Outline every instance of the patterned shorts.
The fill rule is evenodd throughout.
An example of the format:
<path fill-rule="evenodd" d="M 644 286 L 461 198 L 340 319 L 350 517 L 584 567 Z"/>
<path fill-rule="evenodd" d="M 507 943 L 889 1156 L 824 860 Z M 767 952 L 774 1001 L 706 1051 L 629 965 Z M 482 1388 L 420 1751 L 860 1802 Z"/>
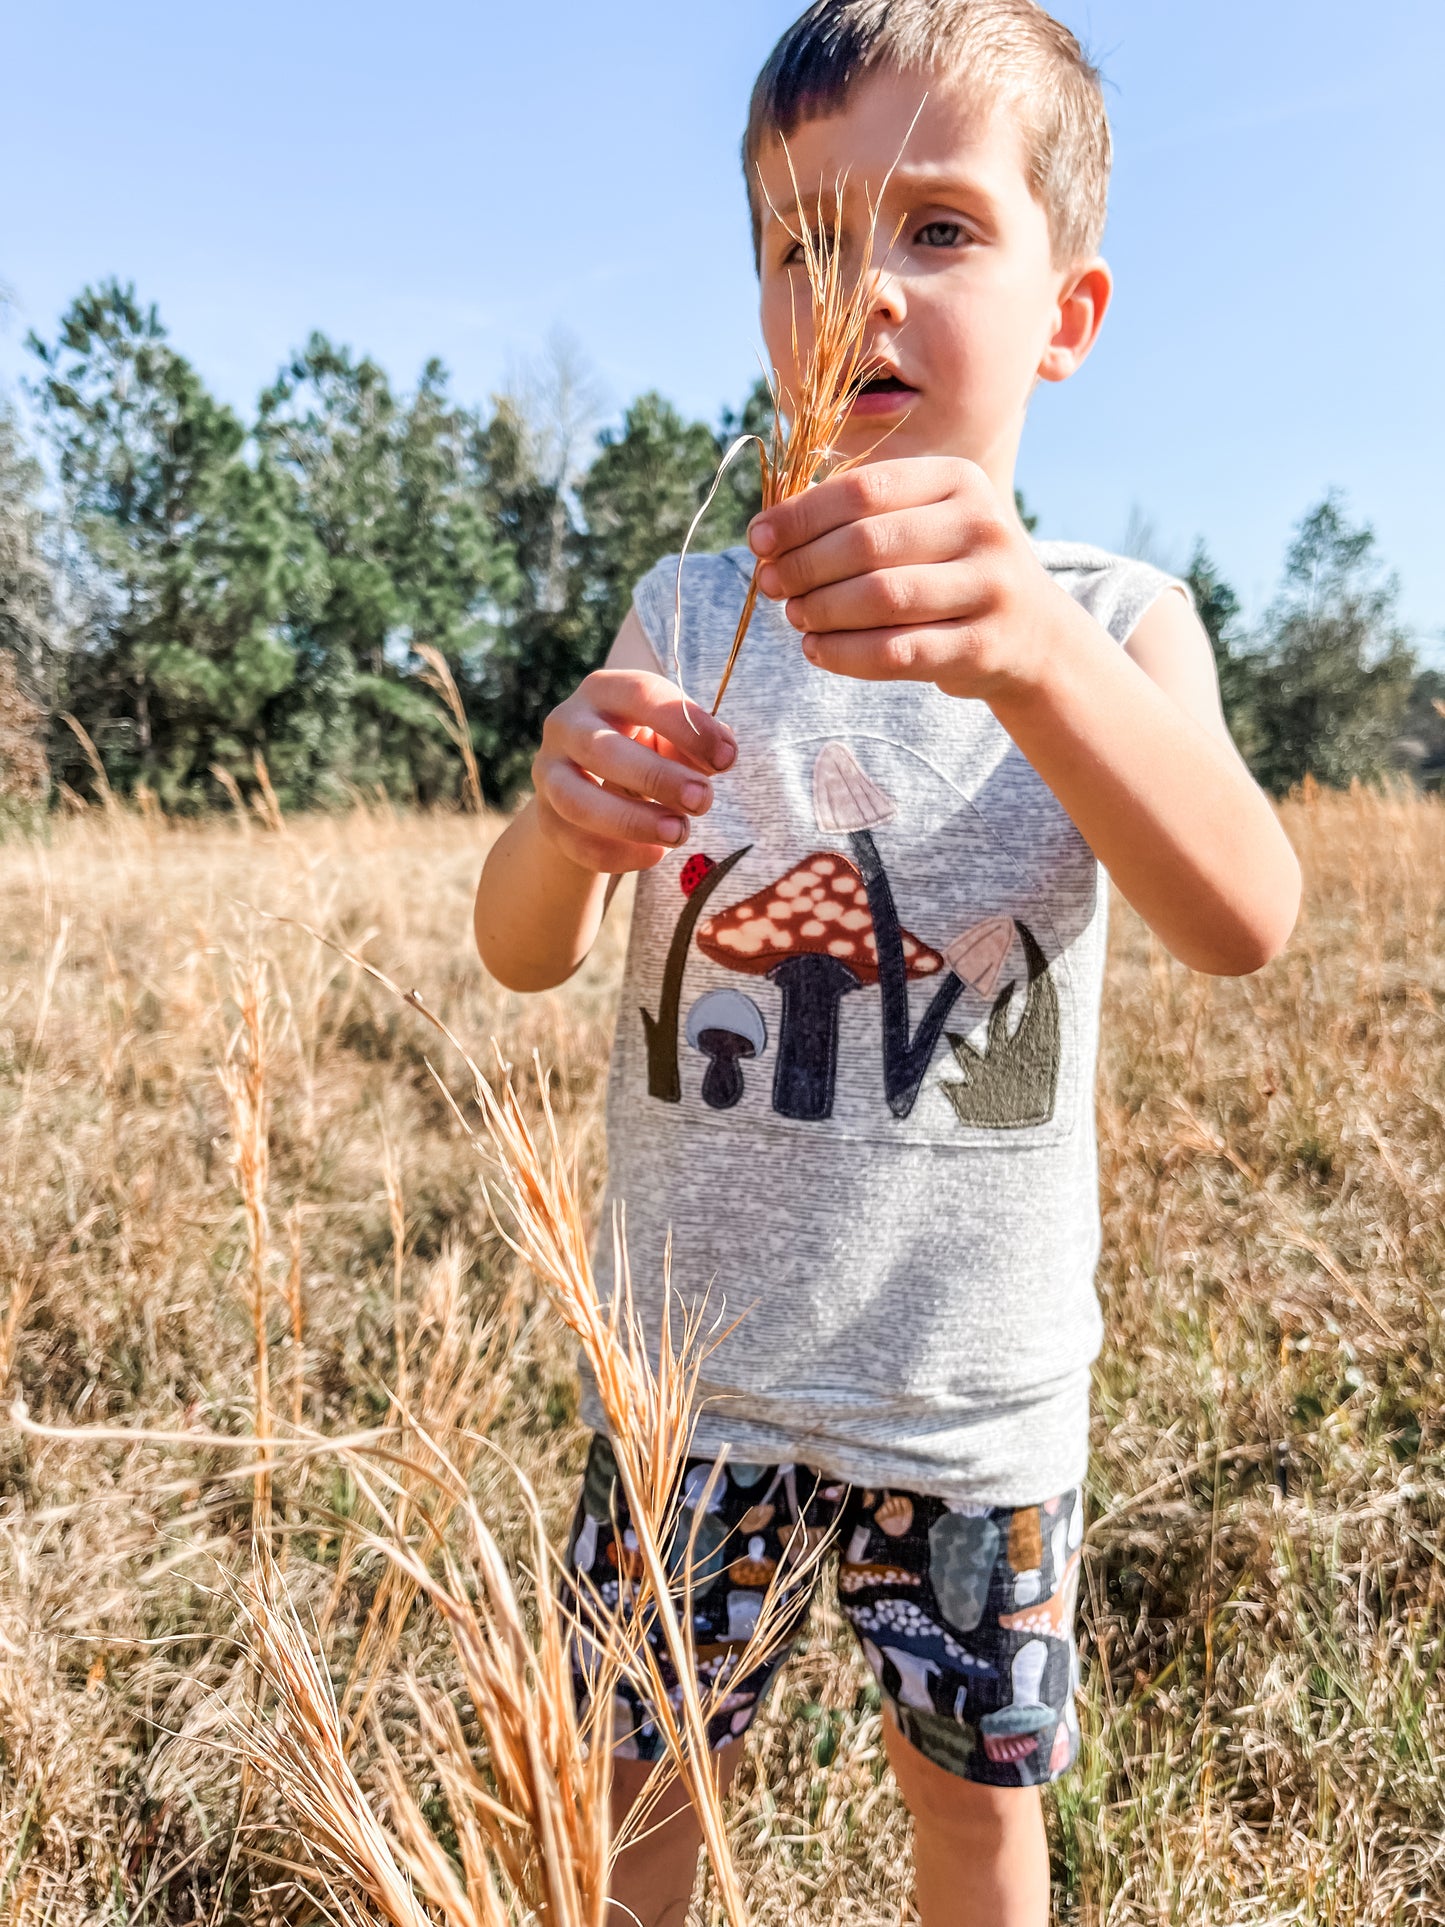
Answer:
<path fill-rule="evenodd" d="M 1073 1627 L 1082 1534 L 1082 1495 L 1078 1489 L 1029 1507 L 950 1505 L 932 1496 L 852 1488 L 804 1466 L 728 1462 L 709 1495 L 712 1460 L 694 1458 L 687 1463 L 678 1546 L 684 1549 L 696 1522 L 695 1631 L 701 1683 L 726 1688 L 710 1727 L 717 1748 L 745 1733 L 787 1651 L 743 1675 L 732 1676 L 742 1648 L 756 1626 L 764 1593 L 788 1545 L 836 1530 L 839 1603 L 906 1739 L 936 1765 L 971 1781 L 1004 1787 L 1053 1781 L 1073 1763 L 1080 1739 L 1074 1700 L 1079 1674 Z M 568 1548 L 568 1570 L 585 1574 L 609 1608 L 638 1554 L 610 1445 L 599 1433 L 592 1442 Z M 663 1742 L 643 1699 L 625 1682 L 612 1709 L 617 1755 L 638 1760 L 659 1758 Z M 817 1567 L 790 1593 L 799 1627 L 817 1577 Z M 653 1642 L 669 1685 L 676 1684 L 658 1634 Z M 580 1702 L 588 1690 L 580 1662 L 573 1673 Z"/>

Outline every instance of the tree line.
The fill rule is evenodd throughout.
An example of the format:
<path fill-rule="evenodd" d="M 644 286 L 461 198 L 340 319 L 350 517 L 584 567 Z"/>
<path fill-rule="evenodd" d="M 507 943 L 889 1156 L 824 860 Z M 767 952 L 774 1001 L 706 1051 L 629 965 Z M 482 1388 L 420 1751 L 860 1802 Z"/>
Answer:
<path fill-rule="evenodd" d="M 263 392 L 248 420 L 217 399 L 132 289 L 112 282 L 82 292 L 48 340 L 32 336 L 31 396 L 50 461 L 51 489 L 11 410 L 0 407 L 0 796 L 83 794 L 97 779 L 83 731 L 115 792 L 149 791 L 167 810 L 199 810 L 252 783 L 258 755 L 287 807 L 324 807 L 375 787 L 428 804 L 455 797 L 462 775 L 422 650 L 441 652 L 461 696 L 486 799 L 504 804 L 523 786 L 544 715 L 605 653 L 640 575 L 681 542 L 730 439 L 770 418 L 763 386 L 715 425 L 687 419 L 655 392 L 636 398 L 617 425 L 592 434 L 586 378 L 565 352 L 554 357 L 548 381 L 472 409 L 455 400 L 441 362 L 427 363 L 413 392 L 399 394 L 379 365 L 315 334 Z M 1396 585 L 1380 564 L 1373 535 L 1331 494 L 1303 517 L 1285 560 L 1280 593 L 1260 624 L 1245 626 L 1236 594 L 1199 544 L 1186 575 L 1215 650 L 1226 711 L 1242 750 L 1265 786 L 1280 793 L 1305 776 L 1338 785 L 1413 761 L 1428 778 L 1445 762 L 1444 679 L 1421 670 L 1396 615 Z M 738 543 L 758 502 L 755 470 L 731 467 L 698 538 L 704 549 Z"/>

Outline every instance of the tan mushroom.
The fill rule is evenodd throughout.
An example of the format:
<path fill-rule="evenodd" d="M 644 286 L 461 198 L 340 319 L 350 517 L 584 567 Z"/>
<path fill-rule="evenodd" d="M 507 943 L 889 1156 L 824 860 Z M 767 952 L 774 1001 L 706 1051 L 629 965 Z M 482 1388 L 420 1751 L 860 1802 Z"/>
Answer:
<path fill-rule="evenodd" d="M 952 968 L 964 983 L 981 995 L 987 997 L 992 995 L 1015 938 L 1015 926 L 1012 917 L 998 916 L 974 925 L 945 947 L 944 955 Z"/>
<path fill-rule="evenodd" d="M 815 760 L 813 775 L 814 813 L 820 829 L 830 833 L 859 833 L 896 819 L 898 805 L 869 778 L 846 745 L 836 741 L 825 744 Z"/>
<path fill-rule="evenodd" d="M 817 851 L 775 883 L 707 919 L 698 927 L 697 944 L 707 957 L 737 971 L 768 976 L 783 992 L 773 1091 L 774 1109 L 781 1115 L 814 1121 L 831 1115 L 836 1071 L 839 1002 L 846 993 L 878 981 L 878 953 L 867 889 L 859 869 L 841 854 Z M 942 956 L 910 933 L 899 931 L 907 977 L 929 977 L 945 968 Z"/>

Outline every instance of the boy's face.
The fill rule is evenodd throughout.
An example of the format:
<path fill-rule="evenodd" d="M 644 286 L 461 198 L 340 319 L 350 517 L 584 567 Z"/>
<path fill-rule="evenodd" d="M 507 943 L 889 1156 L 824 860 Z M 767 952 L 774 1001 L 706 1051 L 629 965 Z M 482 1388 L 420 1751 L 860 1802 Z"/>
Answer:
<path fill-rule="evenodd" d="M 1108 271 L 1100 261 L 1064 269 L 1053 262 L 1047 215 L 1029 189 L 1022 132 L 1007 104 L 983 105 L 955 78 L 881 73 L 859 82 L 839 112 L 801 124 L 786 144 L 774 137 L 762 149 L 761 317 L 765 342 L 788 397 L 800 379 L 791 341 L 795 313 L 802 356 L 811 342 L 809 290 L 799 248 L 788 232 L 806 219 L 831 233 L 839 181 L 843 181 L 844 266 L 850 282 L 868 237 L 868 203 L 893 169 L 878 215 L 873 254 L 877 285 L 866 348 L 890 373 L 861 396 L 838 447 L 839 455 L 862 455 L 877 443 L 880 459 L 922 454 L 959 456 L 980 464 L 1000 488 L 1009 487 L 1030 391 L 1037 379 L 1065 379 L 1090 348 L 1109 296 Z"/>

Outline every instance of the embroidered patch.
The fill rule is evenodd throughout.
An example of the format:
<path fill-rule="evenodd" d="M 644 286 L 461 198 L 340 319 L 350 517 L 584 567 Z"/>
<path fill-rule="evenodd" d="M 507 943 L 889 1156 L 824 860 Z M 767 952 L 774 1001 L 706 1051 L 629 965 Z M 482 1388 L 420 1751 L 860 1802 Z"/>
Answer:
<path fill-rule="evenodd" d="M 883 935 L 886 958 L 880 954 L 870 890 L 860 870 L 843 855 L 827 851 L 812 853 L 776 882 L 706 919 L 697 930 L 698 948 L 712 960 L 737 971 L 767 976 L 780 987 L 782 1002 L 774 1070 L 773 1105 L 778 1114 L 807 1122 L 825 1119 L 833 1112 L 838 1048 L 838 1008 L 842 997 L 864 986 L 883 982 L 885 999 L 895 996 L 889 986 L 908 977 L 936 975 L 944 966 L 941 955 L 899 925 L 895 914 Z"/>
<path fill-rule="evenodd" d="M 918 967 L 909 950 L 910 939 L 899 922 L 892 890 L 871 830 L 896 818 L 898 805 L 865 773 L 847 746 L 836 741 L 825 744 L 813 765 L 813 806 L 820 829 L 846 833 L 866 893 L 872 922 L 872 949 L 880 990 L 884 1092 L 891 1112 L 900 1119 L 910 1115 L 925 1079 L 945 1023 L 964 988 L 968 973 L 953 960 L 914 1033 L 910 1031 L 909 977 L 935 974 L 943 960 L 925 970 Z"/>
<path fill-rule="evenodd" d="M 850 833 L 894 820 L 898 813 L 896 803 L 867 776 L 846 744 L 835 740 L 825 744 L 818 754 L 813 770 L 813 796 L 815 817 L 821 830 L 833 833 Z"/>
<path fill-rule="evenodd" d="M 964 1080 L 939 1082 L 963 1124 L 996 1129 L 1014 1129 L 1046 1124 L 1054 1114 L 1061 1057 L 1061 1028 L 1058 996 L 1050 970 L 1039 945 L 1026 925 L 1016 924 L 1028 971 L 1028 990 L 1024 1012 L 1017 1031 L 1010 1037 L 1007 1030 L 1007 1010 L 1014 986 L 1010 983 L 996 1000 L 989 1019 L 987 1049 L 981 1055 L 962 1037 L 949 1032 L 949 1040 Z"/>
<path fill-rule="evenodd" d="M 658 1013 L 655 1017 L 645 1007 L 641 1009 L 648 1059 L 648 1091 L 651 1096 L 665 1102 L 680 1102 L 682 1093 L 678 1056 L 678 1031 L 683 982 L 689 948 L 695 927 L 710 896 L 752 846 L 745 846 L 699 874 L 695 858 L 689 860 L 689 886 L 685 891 L 686 901 L 673 932 L 664 969 Z"/>
<path fill-rule="evenodd" d="M 774 1067 L 773 1108 L 780 1115 L 803 1121 L 817 1121 L 831 1117 L 834 1102 L 839 1035 L 838 1011 L 842 997 L 860 988 L 860 976 L 841 961 L 824 955 L 800 954 L 776 965 L 768 974 L 778 985 L 782 996 L 777 1053 Z"/>
<path fill-rule="evenodd" d="M 766 1023 L 756 1004 L 741 992 L 726 988 L 707 991 L 691 1007 L 685 1029 L 686 1042 L 711 1060 L 700 1089 L 704 1101 L 711 1109 L 729 1109 L 740 1101 L 744 1091 L 743 1060 L 759 1057 L 767 1046 Z"/>
<path fill-rule="evenodd" d="M 884 1089 L 889 1108 L 900 1119 L 911 1114 L 946 1021 L 964 988 L 963 980 L 953 968 L 945 974 L 915 1032 L 910 1033 L 907 979 L 920 973 L 909 968 L 902 927 L 899 922 L 890 885 L 871 832 L 865 829 L 850 834 L 849 840 L 865 884 L 873 921 L 881 1004 Z"/>

